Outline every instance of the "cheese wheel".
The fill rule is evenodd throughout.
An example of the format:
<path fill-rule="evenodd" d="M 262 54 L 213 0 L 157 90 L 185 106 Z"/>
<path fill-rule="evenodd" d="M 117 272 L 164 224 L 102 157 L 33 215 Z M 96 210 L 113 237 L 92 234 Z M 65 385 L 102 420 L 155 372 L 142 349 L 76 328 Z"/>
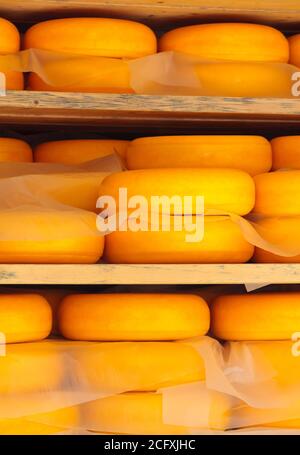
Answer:
<path fill-rule="evenodd" d="M 163 394 L 159 393 L 125 393 L 86 403 L 81 406 L 82 418 L 85 426 L 91 431 L 104 433 L 127 434 L 191 434 L 191 430 L 183 424 L 172 424 L 172 420 L 186 421 L 185 414 L 186 409 L 182 409 L 182 403 L 179 403 L 174 399 L 166 405 Z M 207 390 L 203 397 L 203 401 L 199 400 L 197 396 L 194 398 L 199 402 L 200 406 L 197 410 L 197 423 L 194 427 L 201 428 L 226 429 L 228 422 L 228 414 L 229 402 L 223 395 Z M 169 416 L 171 409 L 173 413 Z"/>
<path fill-rule="evenodd" d="M 246 241 L 239 227 L 228 217 L 205 216 L 203 221 L 202 217 L 193 217 L 192 221 L 194 228 L 192 232 L 185 229 L 175 231 L 174 216 L 171 220 L 171 230 L 165 232 L 161 227 L 159 231 L 151 230 L 151 225 L 147 231 L 140 230 L 135 232 L 129 229 L 125 231 L 119 230 L 106 235 L 104 257 L 109 263 L 180 263 L 240 263 L 247 262 L 253 255 L 254 247 Z M 201 241 L 201 233 L 205 234 Z M 202 223 L 204 221 L 204 232 Z"/>
<path fill-rule="evenodd" d="M 58 59 L 50 60 L 43 65 L 43 77 L 35 73 L 30 73 L 28 80 L 28 89 L 35 91 L 82 92 L 121 93 L 134 93 L 130 81 L 130 71 L 128 63 L 124 60 L 93 57 L 66 57 L 63 59 Z"/>
<path fill-rule="evenodd" d="M 125 157 L 126 149 L 130 141 L 102 139 L 97 140 L 93 139 L 77 139 L 75 140 L 64 140 L 41 143 L 34 148 L 34 159 L 36 162 L 59 163 L 70 165 L 83 163 L 104 157 L 111 154 L 116 153 L 121 157 Z M 1 140 L 0 142 L 0 148 L 1 146 Z"/>
<path fill-rule="evenodd" d="M 280 247 L 288 252 L 296 252 L 291 256 L 283 256 L 275 254 L 257 247 L 255 248 L 255 252 L 253 258 L 255 262 L 262 263 L 300 263 L 300 216 L 298 217 L 284 217 L 268 218 L 259 220 L 255 223 L 257 231 L 271 244 Z"/>
<path fill-rule="evenodd" d="M 117 209 L 119 208 L 119 188 L 127 188 L 127 197 L 141 196 L 147 200 L 149 211 L 162 211 L 162 205 L 156 206 L 152 197 L 166 197 L 180 196 L 180 201 L 164 208 L 163 212 L 183 214 L 183 196 L 190 196 L 192 204 L 188 213 L 199 214 L 199 208 L 197 204 L 197 196 L 204 197 L 204 208 L 206 214 L 210 209 L 215 214 L 231 212 L 241 215 L 249 213 L 253 208 L 255 196 L 255 190 L 252 178 L 245 172 L 233 169 L 154 169 L 127 171 L 111 174 L 104 179 L 100 185 L 99 196 L 113 196 Z"/>
<path fill-rule="evenodd" d="M 3 74 L 5 79 L 3 81 L 3 75 L 0 79 L 0 86 L 1 90 L 23 90 L 24 88 L 24 80 L 23 73 L 14 71 L 6 71 L 8 70 L 1 71 L 1 65 L 0 68 L 0 73 L 2 73 Z"/>
<path fill-rule="evenodd" d="M 15 53 L 19 51 L 20 47 L 20 35 L 17 29 L 14 24 L 3 18 L 0 18 L 0 54 L 4 54 Z"/>
<path fill-rule="evenodd" d="M 288 42 L 289 40 L 290 56 L 290 63 L 300 68 L 300 34 L 299 34 L 289 37 Z"/>
<path fill-rule="evenodd" d="M 18 139 L 10 138 L 0 138 L 0 162 L 32 162 L 33 160 L 32 151 L 30 146 L 24 141 Z"/>
<path fill-rule="evenodd" d="M 72 210 L 67 211 L 43 210 L 29 210 L 4 211 L 0 212 L 1 238 L 0 243 L 0 263 L 84 263 L 94 263 L 98 261 L 102 255 L 104 244 L 104 239 L 96 229 L 96 216 L 94 213 Z"/>
<path fill-rule="evenodd" d="M 211 328 L 213 335 L 218 338 L 225 340 L 239 341 L 240 340 L 286 340 L 291 339 L 292 334 L 299 330 L 300 318 L 300 293 L 282 293 L 231 295 L 217 297 L 213 303 L 211 310 L 212 323 Z"/>
<path fill-rule="evenodd" d="M 287 63 L 289 59 L 289 50 L 288 41 L 282 33 L 271 27 L 263 25 L 242 23 L 220 23 L 214 24 L 193 25 L 172 30 L 164 34 L 159 41 L 159 51 L 175 51 L 193 55 L 203 59 L 238 61 L 271 62 L 282 62 Z"/>
<path fill-rule="evenodd" d="M 80 422 L 80 415 L 78 407 L 74 406 L 75 407 L 64 408 L 53 411 L 40 414 L 35 414 L 17 418 L 0 419 L 0 435 L 47 435 L 61 433 L 71 430 L 78 427 Z"/>
<path fill-rule="evenodd" d="M 155 391 L 161 388 L 196 381 L 203 381 L 205 377 L 205 369 L 203 360 L 199 354 L 192 346 L 183 343 L 167 342 L 140 342 L 87 343 L 74 355 L 78 369 L 76 377 L 84 376 L 85 380 L 92 389 L 113 394 L 131 391 Z"/>
<path fill-rule="evenodd" d="M 265 138 L 258 136 L 232 136 L 180 136 L 148 137 L 136 139 L 131 142 L 126 152 L 126 162 L 128 169 L 133 170 L 137 169 L 160 168 L 194 168 L 230 168 L 243 170 L 251 175 L 254 175 L 269 171 L 272 163 L 272 153 L 270 143 Z"/>
<path fill-rule="evenodd" d="M 16 294 L 6 295 L 0 295 L 0 331 L 5 337 L 5 343 L 14 343 L 28 341 L 37 341 L 46 338 L 50 333 L 52 325 L 52 317 L 51 308 L 47 301 L 41 296 L 37 294 Z"/>
<path fill-rule="evenodd" d="M 205 335 L 208 331 L 210 318 L 208 306 L 202 298 L 194 295 L 156 294 L 98 294 L 82 295 L 68 295 L 60 305 L 58 317 L 60 331 L 65 338 L 77 340 L 95 341 L 99 340 L 108 341 L 151 341 L 176 340 Z"/>
<path fill-rule="evenodd" d="M 207 62 L 195 63 L 194 69 L 199 82 L 198 87 L 194 88 L 194 94 L 205 96 L 250 97 L 278 97 L 293 98 L 292 90 L 293 84 L 292 76 L 298 69 L 294 66 L 286 64 L 276 63 L 234 62 L 213 62 Z"/>
<path fill-rule="evenodd" d="M 258 214 L 270 216 L 287 216 L 300 215 L 300 170 L 292 170 L 290 171 L 284 171 L 272 172 L 255 176 L 254 179 L 256 190 L 256 197 L 253 211 Z"/>
<path fill-rule="evenodd" d="M 57 345 L 53 341 L 46 340 L 41 342 L 8 344 L 6 347 L 6 355 L 0 357 L 0 392 L 2 397 L 5 395 L 10 397 L 14 395 L 43 392 L 56 389 L 63 382 L 64 365 L 58 353 Z M 23 308 L 26 309 L 27 302 L 21 302 L 22 296 L 18 296 L 18 301 L 20 301 L 19 310 L 14 305 L 15 300 L 11 300 L 15 297 L 13 294 L 8 302 L 12 307 L 11 311 L 12 319 L 17 328 L 17 322 L 20 326 L 25 324 L 25 320 Z M 37 325 L 37 317 L 41 312 L 40 305 L 35 312 L 32 306 L 31 319 L 27 318 L 30 322 L 26 327 L 27 332 L 31 330 L 30 335 L 33 334 L 33 324 Z M 39 332 L 48 321 L 48 325 L 44 330 L 45 334 L 48 330 L 50 317 L 48 309 L 44 308 L 47 313 L 47 319 L 38 325 Z M 4 319 L 1 311 L 1 324 Z M 0 296 L 0 301 L 2 301 L 3 296 Z M 36 333 L 38 328 L 35 328 Z"/>
<path fill-rule="evenodd" d="M 278 137 L 271 140 L 273 160 L 272 170 L 287 169 L 300 169 L 300 135 L 298 136 L 292 136 Z"/>
<path fill-rule="evenodd" d="M 24 49 L 36 48 L 45 50 L 90 56 L 98 56 L 122 58 L 136 58 L 156 53 L 157 44 L 155 35 L 151 29 L 143 24 L 136 22 L 120 19 L 98 18 L 68 18 L 45 21 L 37 24 L 28 29 L 24 37 Z"/>

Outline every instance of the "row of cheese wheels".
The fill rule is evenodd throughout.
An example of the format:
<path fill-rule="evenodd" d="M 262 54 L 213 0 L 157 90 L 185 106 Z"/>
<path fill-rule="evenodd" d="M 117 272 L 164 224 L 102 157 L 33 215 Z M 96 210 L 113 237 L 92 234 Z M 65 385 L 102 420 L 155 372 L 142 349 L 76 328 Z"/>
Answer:
<path fill-rule="evenodd" d="M 244 394 L 264 378 L 266 382 L 260 405 L 252 408 L 243 401 L 196 385 L 206 380 L 212 366 L 198 348 L 190 342 L 129 342 L 84 343 L 49 340 L 41 342 L 8 345 L 6 356 L 0 359 L 0 389 L 1 393 L 0 434 L 37 433 L 53 433 L 79 427 L 94 431 L 125 433 L 185 433 L 189 430 L 184 424 L 183 410 L 194 401 L 199 410 L 193 419 L 195 428 L 209 428 L 222 430 L 250 425 L 262 424 L 266 426 L 299 427 L 300 406 L 299 399 L 300 370 L 298 357 L 292 354 L 292 341 L 261 341 L 224 343 L 224 360 L 229 355 L 232 348 L 237 357 L 231 360 L 231 367 L 239 368 L 241 378 L 236 382 L 244 385 Z M 164 393 L 177 385 L 192 385 L 187 394 L 180 395 L 177 388 L 171 399 L 164 401 Z M 75 406 L 81 399 L 75 395 L 81 391 L 84 397 L 89 397 L 87 390 L 92 390 L 94 396 L 101 395 L 107 397 Z M 280 398 L 294 397 L 294 402 L 282 401 L 276 416 L 276 406 Z M 262 404 L 273 396 L 274 408 Z M 248 379 L 251 373 L 251 382 L 245 387 L 243 375 Z M 272 391 L 267 388 L 269 383 L 276 386 Z M 68 402 L 74 406 L 64 409 Z M 173 423 L 168 425 L 168 416 Z M 81 384 L 78 378 L 85 378 Z M 224 364 L 218 368 L 226 368 Z"/>
<path fill-rule="evenodd" d="M 58 307 L 57 318 L 60 332 L 66 339 L 86 341 L 152 341 L 179 340 L 206 335 L 210 329 L 215 337 L 224 340 L 288 340 L 296 332 L 300 322 L 300 293 L 267 293 L 263 294 L 229 295 L 217 297 L 209 308 L 205 300 L 198 295 L 156 294 L 87 294 L 69 295 L 64 298 Z M 51 307 L 45 298 L 37 294 L 0 294 L 0 330 L 8 343 L 35 341 L 41 340 L 49 336 L 52 326 L 52 314 Z"/>
<path fill-rule="evenodd" d="M 257 65 L 261 62 L 282 63 L 289 63 L 300 67 L 300 34 L 287 39 L 282 33 L 272 27 L 255 24 L 234 23 L 208 24 L 184 27 L 168 32 L 161 37 L 158 44 L 155 34 L 149 27 L 139 23 L 125 20 L 101 18 L 68 18 L 48 21 L 36 24 L 25 33 L 22 48 L 65 53 L 65 59 L 50 60 L 44 64 L 44 74 L 46 80 L 50 78 L 53 82 L 49 84 L 38 75 L 32 72 L 29 78 L 29 88 L 35 90 L 132 92 L 128 65 L 120 59 L 132 59 L 153 54 L 158 51 L 175 51 L 194 56 L 204 61 L 201 65 L 196 65 L 196 73 L 208 92 L 219 86 L 220 91 L 224 90 L 224 95 L 241 96 L 248 91 L 248 96 L 272 96 L 291 96 L 291 87 L 290 72 L 282 67 L 272 67 Z M 4 19 L 0 19 L 0 33 L 1 39 L 0 54 L 16 53 L 20 48 L 20 36 L 14 25 Z M 8 89 L 23 89 L 23 74 L 12 71 L 6 73 Z M 210 60 L 223 62 L 219 68 L 223 78 L 218 77 L 215 66 L 204 63 Z M 86 83 L 88 74 L 95 74 L 90 83 Z M 94 57 L 108 57 L 116 60 L 98 60 Z M 273 86 L 269 93 L 271 79 Z"/>
<path fill-rule="evenodd" d="M 257 136 L 210 135 L 212 136 L 170 136 L 139 138 L 132 141 L 103 139 L 86 139 L 64 140 L 41 143 L 32 150 L 28 143 L 19 139 L 7 138 L 0 138 L 0 162 L 23 162 L 56 163 L 71 165 L 98 159 L 116 152 L 123 159 L 127 169 L 132 170 L 155 168 L 200 168 L 205 167 L 230 168 L 243 170 L 253 176 L 273 170 L 284 169 L 300 169 L 300 136 L 286 136 L 273 139 L 269 142 L 265 138 Z"/>

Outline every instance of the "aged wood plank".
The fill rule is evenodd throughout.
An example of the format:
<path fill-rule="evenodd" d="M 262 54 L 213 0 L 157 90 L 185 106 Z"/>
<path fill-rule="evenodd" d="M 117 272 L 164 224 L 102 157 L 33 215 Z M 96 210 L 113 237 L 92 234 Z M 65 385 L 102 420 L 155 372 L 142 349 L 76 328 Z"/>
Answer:
<path fill-rule="evenodd" d="M 203 125 L 203 123 L 212 125 L 223 124 L 239 124 L 251 123 L 296 125 L 300 125 L 300 98 L 287 99 L 265 98 L 237 98 L 178 96 L 110 94 L 93 94 L 17 91 L 9 91 L 6 96 L 0 97 L 0 123 L 5 124 L 12 124 L 67 125 L 112 126 L 134 127 L 144 125 L 169 125 L 173 126 L 186 124 Z"/>
<path fill-rule="evenodd" d="M 34 285 L 46 284 L 69 285 L 75 284 L 80 285 L 141 284 L 260 284 L 266 283 L 279 284 L 291 284 L 300 283 L 300 264 L 215 264 L 205 265 L 201 264 L 167 265 L 123 265 L 98 264 L 94 265 L 0 265 L 0 285 L 7 285 L 27 284 Z"/>
<path fill-rule="evenodd" d="M 0 7 L 0 14 L 12 20 L 21 22 L 43 20 L 51 18 L 85 15 L 127 18 L 141 20 L 155 26 L 167 23 L 177 24 L 218 20 L 241 20 L 277 24 L 281 24 L 283 28 L 295 28 L 296 24 L 300 25 L 300 5 L 298 0 L 176 0 L 47 0 L 1 0 Z"/>

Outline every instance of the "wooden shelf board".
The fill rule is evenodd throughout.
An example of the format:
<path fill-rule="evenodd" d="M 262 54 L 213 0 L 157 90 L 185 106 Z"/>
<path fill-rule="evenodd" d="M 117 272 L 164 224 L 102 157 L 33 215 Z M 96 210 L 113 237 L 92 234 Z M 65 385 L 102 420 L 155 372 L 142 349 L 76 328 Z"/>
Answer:
<path fill-rule="evenodd" d="M 115 17 L 139 20 L 154 26 L 171 23 L 172 25 L 210 21 L 233 21 L 256 22 L 281 25 L 284 29 L 296 29 L 300 24 L 300 5 L 298 0 L 164 0 L 32 0 L 1 0 L 0 9 L 0 15 L 19 22 L 31 22 L 59 17 L 82 16 L 94 16 Z"/>
<path fill-rule="evenodd" d="M 2 264 L 0 268 L 0 285 L 7 285 L 87 285 L 142 284 L 242 284 L 300 284 L 300 264 L 207 264 L 159 265 L 155 264 L 143 265 L 117 265 L 107 264 L 85 265 L 41 265 L 37 264 L 15 265 L 8 265 Z"/>
<path fill-rule="evenodd" d="M 87 125 L 91 127 L 104 127 L 109 126 L 129 128 L 145 125 L 183 126 L 182 124 L 215 126 L 225 124 L 229 126 L 262 125 L 300 125 L 300 98 L 287 99 L 273 98 L 233 98 L 186 96 L 139 95 L 115 94 L 93 94 L 20 91 L 8 91 L 6 96 L 0 97 L 0 120 L 1 124 L 38 125 Z"/>

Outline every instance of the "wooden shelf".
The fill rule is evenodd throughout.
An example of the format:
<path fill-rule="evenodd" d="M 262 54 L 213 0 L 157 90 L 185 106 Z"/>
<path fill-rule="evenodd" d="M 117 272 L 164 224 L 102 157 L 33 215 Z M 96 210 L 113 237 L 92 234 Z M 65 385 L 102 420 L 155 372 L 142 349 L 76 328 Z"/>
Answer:
<path fill-rule="evenodd" d="M 32 22 L 60 17 L 82 16 L 100 16 L 125 18 L 139 20 L 154 26 L 171 23 L 171 25 L 210 21 L 237 21 L 256 22 L 279 25 L 285 29 L 298 29 L 300 24 L 300 4 L 298 0 L 176 0 L 45 0 L 1 0 L 0 9 L 0 15 L 17 22 Z"/>
<path fill-rule="evenodd" d="M 8 91 L 6 96 L 0 97 L 0 120 L 1 124 L 36 125 L 76 125 L 94 127 L 103 127 L 110 126 L 128 128 L 134 128 L 144 125 L 156 125 L 173 128 L 184 124 L 196 127 L 207 125 L 214 126 L 226 124 L 227 128 L 233 125 L 243 127 L 247 124 L 254 126 L 276 126 L 292 125 L 300 127 L 300 98 L 287 99 L 267 98 L 237 98 L 178 96 L 106 94 L 60 93 L 52 92 Z"/>
<path fill-rule="evenodd" d="M 134 284 L 230 284 L 300 284 L 300 264 L 229 264 L 205 265 L 201 264 L 165 265 L 123 265 L 97 264 L 95 265 L 0 265 L 0 285 L 53 285 L 93 285 Z"/>

